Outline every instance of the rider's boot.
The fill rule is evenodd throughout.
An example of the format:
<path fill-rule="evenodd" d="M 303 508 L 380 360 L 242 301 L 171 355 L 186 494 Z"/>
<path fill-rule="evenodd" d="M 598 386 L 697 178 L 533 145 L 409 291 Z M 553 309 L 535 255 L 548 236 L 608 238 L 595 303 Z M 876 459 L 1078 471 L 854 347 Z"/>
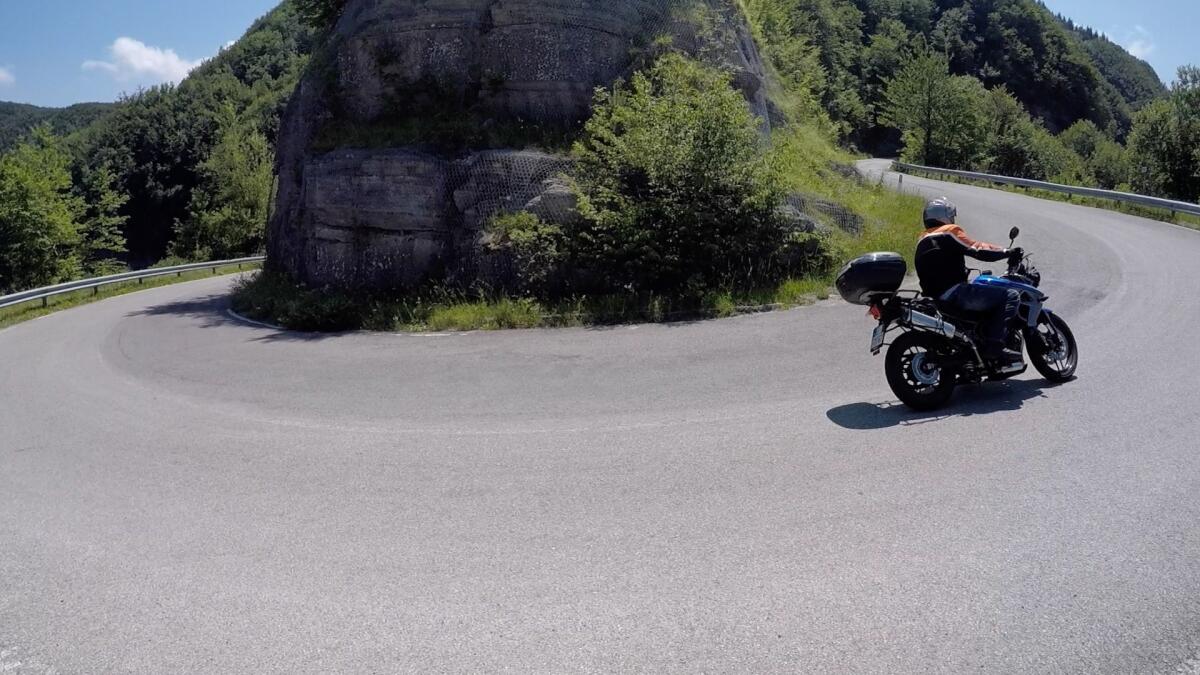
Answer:
<path fill-rule="evenodd" d="M 1022 356 L 1024 349 L 1024 336 L 1020 330 L 1012 330 L 1006 345 L 1006 352 L 1010 352 L 1015 354 L 1023 360 Z"/>
<path fill-rule="evenodd" d="M 1024 360 L 1020 345 L 1011 345 L 1012 337 L 1010 340 L 993 342 L 989 341 L 985 355 L 988 361 L 1001 373 L 1007 373 L 1024 367 Z"/>

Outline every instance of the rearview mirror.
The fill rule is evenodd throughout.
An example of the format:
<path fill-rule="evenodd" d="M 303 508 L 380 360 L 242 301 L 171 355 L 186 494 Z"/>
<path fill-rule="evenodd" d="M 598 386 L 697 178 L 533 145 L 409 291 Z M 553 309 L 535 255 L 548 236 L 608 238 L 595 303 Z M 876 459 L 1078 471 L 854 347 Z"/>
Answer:
<path fill-rule="evenodd" d="M 1013 227 L 1010 231 L 1010 240 L 1014 240 L 1019 237 L 1020 233 L 1020 227 Z"/>

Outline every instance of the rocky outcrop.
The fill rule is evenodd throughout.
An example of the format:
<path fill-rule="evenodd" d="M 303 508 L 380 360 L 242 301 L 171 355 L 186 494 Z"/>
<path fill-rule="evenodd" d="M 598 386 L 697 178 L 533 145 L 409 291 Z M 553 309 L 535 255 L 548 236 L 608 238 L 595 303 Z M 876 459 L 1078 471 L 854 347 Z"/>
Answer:
<path fill-rule="evenodd" d="M 572 203 L 566 184 L 556 177 L 569 166 L 564 158 L 520 149 L 447 152 L 424 143 L 420 130 L 431 125 L 514 125 L 522 129 L 574 128 L 587 116 L 594 89 L 627 75 L 637 60 L 666 35 L 677 47 L 729 69 L 755 112 L 767 123 L 770 118 L 763 65 L 734 0 L 350 0 L 323 54 L 314 59 L 282 121 L 278 149 L 278 190 L 269 235 L 269 265 L 311 284 L 374 287 L 405 286 L 461 272 L 486 221 L 496 212 L 526 208 L 550 220 L 569 219 Z"/>
<path fill-rule="evenodd" d="M 352 149 L 327 152 L 305 162 L 300 191 L 304 224 L 302 258 L 294 260 L 308 282 L 322 285 L 379 287 L 416 285 L 428 276 L 456 273 L 465 261 L 454 252 L 471 250 L 488 218 L 494 213 L 529 208 L 551 218 L 562 205 L 562 184 L 554 179 L 569 166 L 564 158 L 533 151 L 489 151 L 473 153 L 461 159 L 448 159 L 412 149 Z"/>

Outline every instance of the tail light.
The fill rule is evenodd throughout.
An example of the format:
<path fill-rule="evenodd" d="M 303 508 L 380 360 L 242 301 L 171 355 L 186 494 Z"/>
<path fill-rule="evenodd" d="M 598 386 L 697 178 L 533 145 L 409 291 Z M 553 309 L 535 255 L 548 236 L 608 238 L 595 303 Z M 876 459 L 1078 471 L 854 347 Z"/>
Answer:
<path fill-rule="evenodd" d="M 878 305 L 873 304 L 870 308 L 868 313 L 871 317 L 877 321 L 881 320 L 882 315 L 882 311 Z"/>

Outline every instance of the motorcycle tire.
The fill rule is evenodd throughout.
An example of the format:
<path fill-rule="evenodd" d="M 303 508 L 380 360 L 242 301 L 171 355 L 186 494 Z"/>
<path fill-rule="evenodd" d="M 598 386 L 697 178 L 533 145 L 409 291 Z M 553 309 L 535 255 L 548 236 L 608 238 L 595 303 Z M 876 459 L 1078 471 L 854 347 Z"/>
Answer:
<path fill-rule="evenodd" d="M 888 382 L 894 394 L 908 407 L 919 412 L 933 411 L 946 405 L 951 398 L 957 383 L 957 375 L 936 365 L 936 358 L 949 352 L 949 345 L 945 339 L 931 333 L 919 331 L 912 331 L 901 335 L 890 347 L 885 358 L 885 370 Z"/>
<path fill-rule="evenodd" d="M 1055 383 L 1069 382 L 1075 375 L 1078 367 L 1078 349 L 1076 340 L 1071 330 L 1064 320 L 1053 314 L 1043 314 L 1039 319 L 1038 328 L 1027 330 L 1026 337 L 1027 347 L 1032 364 L 1039 373 L 1048 380 Z"/>

